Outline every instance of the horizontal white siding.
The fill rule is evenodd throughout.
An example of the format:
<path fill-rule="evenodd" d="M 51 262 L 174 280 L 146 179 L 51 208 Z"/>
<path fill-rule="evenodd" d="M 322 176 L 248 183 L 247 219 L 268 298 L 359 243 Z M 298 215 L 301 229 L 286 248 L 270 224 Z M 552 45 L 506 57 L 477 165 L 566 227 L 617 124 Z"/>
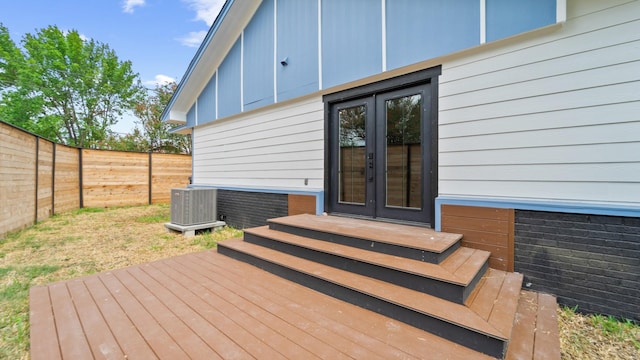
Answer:
<path fill-rule="evenodd" d="M 439 93 L 439 195 L 456 196 L 534 199 L 640 205 L 640 1 L 592 1 L 568 0 L 568 21 L 557 30 L 505 42 L 443 64 Z"/>
<path fill-rule="evenodd" d="M 194 184 L 259 189 L 305 190 L 322 190 L 324 183 L 324 120 L 322 99 L 317 96 L 286 105 L 246 114 L 236 118 L 214 122 L 194 129 L 194 180 Z M 309 180 L 305 186 L 305 179 Z"/>

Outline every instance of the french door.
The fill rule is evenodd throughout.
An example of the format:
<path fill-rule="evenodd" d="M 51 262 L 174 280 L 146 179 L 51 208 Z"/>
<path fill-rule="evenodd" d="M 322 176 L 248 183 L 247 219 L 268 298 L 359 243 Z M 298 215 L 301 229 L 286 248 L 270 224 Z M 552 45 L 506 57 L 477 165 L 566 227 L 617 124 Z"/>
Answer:
<path fill-rule="evenodd" d="M 431 137 L 432 116 L 430 86 L 427 84 L 385 92 L 380 92 L 354 99 L 332 103 L 329 107 L 329 154 L 330 158 L 329 207 L 332 212 L 352 214 L 375 218 L 383 218 L 428 223 L 431 219 L 432 200 L 431 191 Z"/>

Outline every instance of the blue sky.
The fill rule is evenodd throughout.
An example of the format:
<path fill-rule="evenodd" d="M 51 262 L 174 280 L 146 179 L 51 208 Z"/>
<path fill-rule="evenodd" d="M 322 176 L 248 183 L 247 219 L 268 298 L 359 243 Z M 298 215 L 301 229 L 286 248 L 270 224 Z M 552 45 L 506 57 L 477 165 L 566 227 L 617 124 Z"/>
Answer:
<path fill-rule="evenodd" d="M 19 43 L 23 35 L 51 25 L 56 25 L 62 30 L 76 30 L 84 36 L 109 45 L 121 60 L 130 60 L 135 71 L 146 86 L 153 87 L 155 82 L 170 80 L 179 81 L 209 28 L 224 3 L 224 0 L 0 0 L 0 21 L 9 31 L 15 43 Z M 133 125 L 134 117 L 128 116 L 113 129 L 118 132 L 129 132 Z"/>

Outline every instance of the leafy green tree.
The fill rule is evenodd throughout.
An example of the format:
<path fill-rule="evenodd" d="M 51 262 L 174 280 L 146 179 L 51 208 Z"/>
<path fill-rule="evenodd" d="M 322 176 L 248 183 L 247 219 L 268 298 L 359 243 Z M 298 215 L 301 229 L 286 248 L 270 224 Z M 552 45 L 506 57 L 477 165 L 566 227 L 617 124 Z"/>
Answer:
<path fill-rule="evenodd" d="M 170 153 L 182 153 L 189 154 L 191 151 L 191 139 L 189 135 L 182 135 L 171 132 L 180 125 L 166 123 L 161 120 L 161 116 L 162 112 L 169 102 L 177 87 L 176 83 L 172 82 L 157 85 L 154 89 L 137 103 L 134 109 L 134 114 L 139 120 L 138 124 L 141 126 L 141 138 L 140 142 L 144 147 L 143 151 L 161 152 Z"/>
<path fill-rule="evenodd" d="M 65 32 L 54 26 L 39 30 L 34 34 L 26 34 L 21 42 L 22 48 L 18 49 L 10 39 L 8 30 L 0 24 L 0 116 L 4 120 L 48 138 L 70 145 L 89 148 L 96 147 L 107 139 L 113 126 L 126 110 L 133 108 L 143 94 L 137 74 L 133 72 L 131 62 L 119 60 L 115 53 L 108 45 L 83 37 L 75 30 Z"/>
<path fill-rule="evenodd" d="M 121 151 L 127 151 L 144 152 L 148 151 L 142 134 L 138 128 L 134 128 L 131 133 L 125 134 L 124 135 L 118 134 L 111 134 L 100 146 L 100 148 L 105 149 Z"/>
<path fill-rule="evenodd" d="M 397 145 L 416 144 L 421 142 L 421 109 L 422 103 L 420 95 L 413 95 L 390 100 L 386 101 L 387 137 L 387 145 Z"/>
<path fill-rule="evenodd" d="M 20 52 L 11 39 L 8 30 L 0 22 L 0 90 L 15 85 L 17 75 L 16 60 L 20 58 Z"/>

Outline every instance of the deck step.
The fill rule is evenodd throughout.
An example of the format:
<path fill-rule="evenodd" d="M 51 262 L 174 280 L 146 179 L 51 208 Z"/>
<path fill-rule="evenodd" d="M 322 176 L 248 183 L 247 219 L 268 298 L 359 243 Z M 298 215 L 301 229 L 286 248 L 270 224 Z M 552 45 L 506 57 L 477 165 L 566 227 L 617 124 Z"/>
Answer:
<path fill-rule="evenodd" d="M 318 216 L 305 214 L 267 220 L 271 229 L 306 237 L 379 252 L 426 262 L 439 263 L 443 261 L 460 246 L 462 235 L 437 232 L 428 228 L 339 217 L 335 216 Z"/>
<path fill-rule="evenodd" d="M 301 258 L 238 239 L 222 241 L 218 245 L 218 252 L 249 263 L 288 279 L 337 298 L 396 319 L 472 349 L 494 357 L 503 358 L 510 334 L 517 305 L 518 293 L 514 297 L 512 293 L 516 287 L 518 292 L 520 288 L 517 284 L 522 282 L 522 275 L 514 273 L 505 273 L 491 268 L 482 278 L 465 305 L 456 303 L 410 289 Z M 491 303 L 495 304 L 487 312 L 486 307 Z M 477 313 L 475 309 L 481 309 L 483 313 Z"/>
<path fill-rule="evenodd" d="M 509 360 L 530 359 L 561 359 L 561 353 L 558 330 L 557 311 L 557 301 L 554 295 L 539 293 L 523 290 L 521 294 L 514 322 L 514 326 L 505 359 Z"/>
<path fill-rule="evenodd" d="M 465 301 L 488 267 L 489 252 L 462 247 L 458 248 L 444 261 L 439 264 L 435 264 L 401 257 L 325 241 L 308 238 L 271 229 L 267 226 L 245 230 L 245 241 L 263 246 L 289 254 L 344 270 L 371 277 L 461 304 Z"/>

